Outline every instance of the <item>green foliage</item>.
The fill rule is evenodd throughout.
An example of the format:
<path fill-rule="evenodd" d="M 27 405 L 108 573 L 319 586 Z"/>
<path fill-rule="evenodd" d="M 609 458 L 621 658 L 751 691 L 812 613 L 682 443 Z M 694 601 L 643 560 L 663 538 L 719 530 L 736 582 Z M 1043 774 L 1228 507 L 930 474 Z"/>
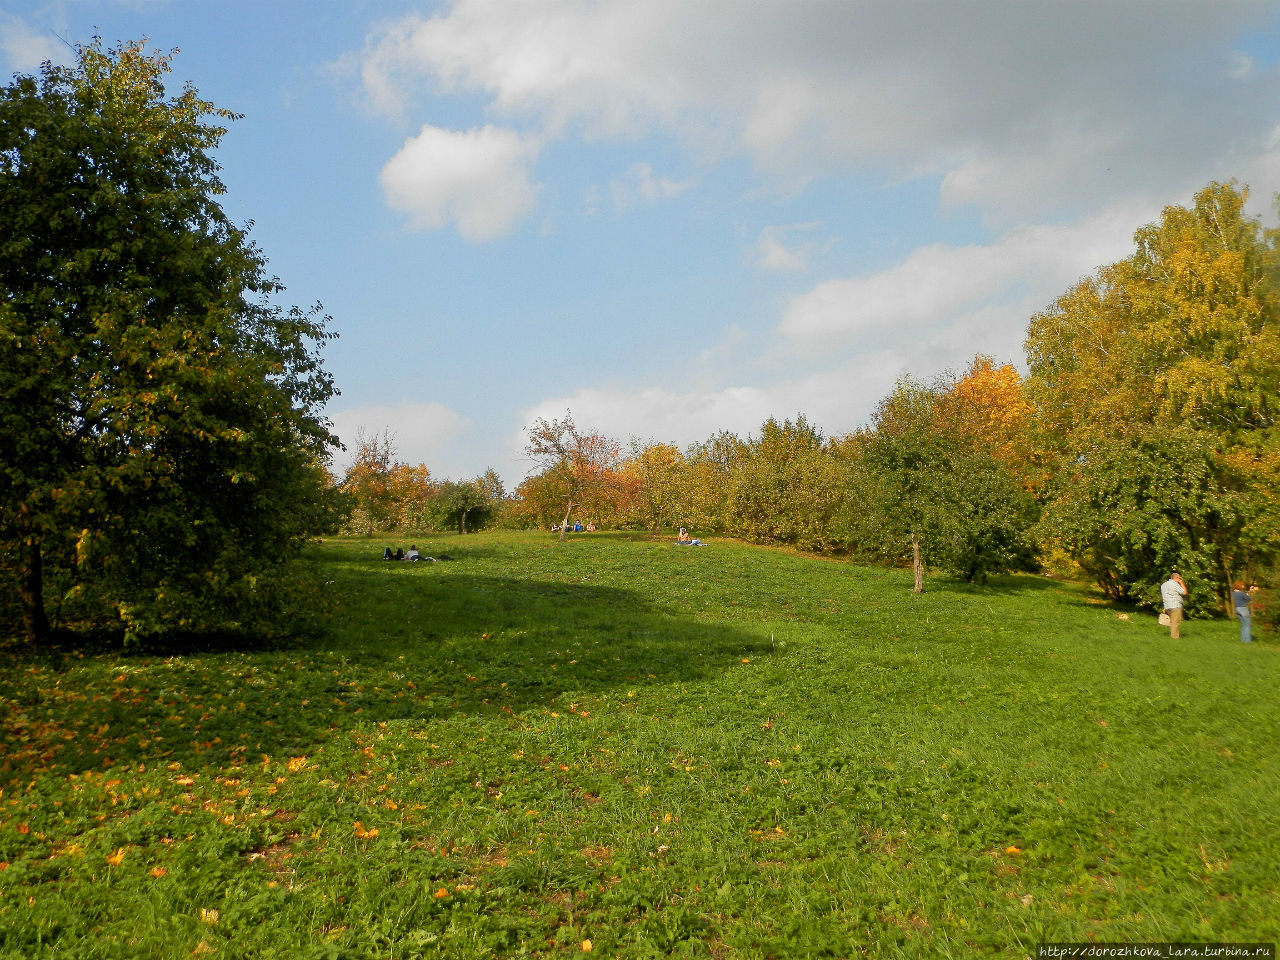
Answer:
<path fill-rule="evenodd" d="M 273 650 L 7 649 L 0 698 L 0 957 L 406 957 L 581 956 L 587 939 L 595 956 L 855 957 L 1025 956 L 1041 941 L 1275 941 L 1280 934 L 1273 782 L 1280 776 L 1280 718 L 1273 706 L 1280 668 L 1272 641 L 1241 646 L 1232 623 L 1193 619 L 1174 643 L 1150 616 L 1124 616 L 1087 590 L 1035 576 L 1002 577 L 984 591 L 947 579 L 915 597 L 908 574 L 718 541 L 698 551 L 639 535 L 602 534 L 561 545 L 545 534 L 487 533 L 438 541 L 454 563 L 385 564 L 364 538 L 327 542 L 309 556 L 336 603 L 325 637 Z"/>
<path fill-rule="evenodd" d="M 318 310 L 281 309 L 269 299 L 281 290 L 244 232 L 229 222 L 215 199 L 223 191 L 211 153 L 233 115 L 199 98 L 192 88 L 166 98 L 163 82 L 169 59 L 132 44 L 105 52 L 97 42 L 81 49 L 75 67 L 45 65 L 39 77 L 20 76 L 0 91 L 0 347 L 0 535 L 15 565 L 27 636 L 37 640 L 47 632 L 46 602 L 62 597 L 69 615 L 116 621 L 135 637 L 168 628 L 215 631 L 269 628 L 287 613 L 291 562 L 307 537 L 331 526 L 335 506 L 321 465 L 334 443 L 319 414 L 334 390 L 316 351 L 328 335 Z"/>
<path fill-rule="evenodd" d="M 431 515 L 435 529 L 457 531 L 464 534 L 477 531 L 487 525 L 492 519 L 501 497 L 502 484 L 491 469 L 486 476 L 467 481 L 445 481 L 439 487 L 432 501 Z"/>
<path fill-rule="evenodd" d="M 925 565 L 941 566 L 972 582 L 1013 569 L 1030 569 L 1032 551 L 1030 532 L 1035 518 L 1034 501 L 985 446 L 985 438 L 954 429 L 946 388 L 903 379 L 881 405 L 862 444 L 846 519 L 852 540 L 861 555 L 879 556 L 891 561 L 912 560 L 917 572 L 917 589 L 922 589 Z"/>
<path fill-rule="evenodd" d="M 949 463 L 949 512 L 944 516 L 938 546 L 939 565 L 968 582 L 985 583 L 989 577 L 1012 571 L 1033 572 L 1039 569 L 1033 535 L 1038 512 L 1034 498 L 1018 484 L 1005 467 L 984 450 L 972 449 L 957 454 Z"/>
<path fill-rule="evenodd" d="M 1207 611 L 1217 606 L 1213 585 L 1221 572 L 1214 568 L 1221 559 L 1213 540 L 1198 536 L 1195 518 L 1205 518 L 1228 529 L 1239 530 L 1230 492 L 1221 490 L 1214 478 L 1213 450 L 1195 432 L 1174 430 L 1167 436 L 1116 437 L 1112 442 L 1099 445 L 1056 481 L 1068 489 L 1054 488 L 1040 528 L 1045 537 L 1072 546 L 1079 563 L 1111 599 L 1135 602 L 1153 611 L 1161 606 L 1158 586 L 1175 570 L 1182 573 L 1189 586 L 1187 605 L 1190 610 Z"/>

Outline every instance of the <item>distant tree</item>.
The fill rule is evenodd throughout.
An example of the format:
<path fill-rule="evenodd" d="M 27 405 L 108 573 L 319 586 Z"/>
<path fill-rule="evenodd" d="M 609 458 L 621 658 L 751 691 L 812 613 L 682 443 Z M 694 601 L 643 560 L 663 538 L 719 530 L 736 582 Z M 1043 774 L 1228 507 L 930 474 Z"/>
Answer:
<path fill-rule="evenodd" d="M 683 505 L 689 499 L 687 471 L 684 458 L 679 448 L 670 444 L 655 443 L 645 446 L 636 445 L 621 471 L 630 497 L 631 510 L 636 520 L 655 534 L 665 527 L 671 527 L 683 513 Z"/>
<path fill-rule="evenodd" d="M 560 525 L 560 540 L 564 539 L 570 517 L 575 507 L 594 497 L 600 497 L 618 482 L 616 473 L 621 464 L 621 452 L 618 443 L 595 431 L 578 429 L 571 414 L 567 410 L 563 419 L 548 421 L 539 417 L 528 429 L 527 455 L 540 464 L 548 486 L 556 492 L 565 510 Z"/>
<path fill-rule="evenodd" d="M 768 419 L 761 425 L 759 437 L 749 441 L 736 460 L 724 515 L 729 530 L 744 539 L 767 543 L 787 543 L 818 551 L 835 548 L 837 535 L 834 522 L 847 489 L 843 467 L 829 452 L 821 433 L 801 415 L 795 421 Z"/>
<path fill-rule="evenodd" d="M 734 476 L 747 455 L 748 447 L 737 435 L 727 431 L 720 431 L 705 441 L 691 445 L 685 453 L 685 476 L 687 488 L 681 511 L 681 523 L 690 527 L 706 530 L 723 531 L 729 528 L 728 505 Z"/>
<path fill-rule="evenodd" d="M 393 529 L 406 530 L 418 529 L 427 525 L 434 501 L 439 492 L 440 486 L 431 476 L 429 469 L 422 463 L 413 466 L 403 463 L 394 463 L 387 478 L 387 489 L 391 519 L 390 525 Z"/>
<path fill-rule="evenodd" d="M 48 636 L 50 595 L 87 617 L 121 623 L 130 637 L 166 629 L 245 630 L 280 626 L 292 560 L 308 536 L 331 526 L 335 504 L 322 467 L 335 442 L 320 414 L 334 390 L 317 352 L 328 336 L 317 311 L 283 310 L 269 302 L 282 288 L 268 275 L 264 257 L 218 206 L 223 189 L 213 155 L 233 114 L 199 98 L 193 87 L 169 97 L 163 85 L 171 60 L 133 43 L 105 51 L 97 41 L 79 49 L 75 66 L 44 65 L 38 76 L 18 76 L 0 91 L 0 473 L 0 540 L 15 562 L 25 635 L 35 641 Z"/>
<path fill-rule="evenodd" d="M 549 473 L 539 472 L 525 477 L 514 492 L 509 521 L 518 527 L 528 528 L 533 527 L 545 529 L 557 523 L 564 511 L 563 489 L 558 479 Z"/>
<path fill-rule="evenodd" d="M 940 540 L 945 513 L 944 478 L 949 459 L 946 442 L 935 429 L 938 392 L 909 379 L 903 379 L 879 406 L 864 451 L 856 517 L 860 521 L 854 537 L 864 544 L 876 543 L 891 559 L 898 559 L 905 545 L 909 549 L 914 577 L 913 592 L 923 593 L 927 550 Z"/>
<path fill-rule="evenodd" d="M 446 481 L 441 484 L 434 500 L 434 511 L 437 525 L 457 530 L 464 535 L 469 532 L 468 520 L 472 531 L 487 522 L 503 498 L 503 486 L 495 471 L 490 468 L 480 477 L 464 481 Z"/>
<path fill-rule="evenodd" d="M 1027 566 L 1031 561 L 1030 531 L 1035 518 L 1033 500 L 983 442 L 952 422 L 947 383 L 929 386 L 905 377 L 880 405 L 865 436 L 849 502 L 852 521 L 851 539 L 863 548 L 872 547 L 890 559 L 910 558 L 914 576 L 913 592 L 923 592 L 926 566 L 932 562 L 972 582 L 985 579 L 989 574 Z"/>
<path fill-rule="evenodd" d="M 489 467 L 475 480 L 488 502 L 497 503 L 503 501 L 506 497 L 506 491 L 503 481 L 494 468 Z"/>
<path fill-rule="evenodd" d="M 356 430 L 352 460 L 341 483 L 341 488 L 350 498 L 353 505 L 350 523 L 366 536 L 372 537 L 375 532 L 386 530 L 398 523 L 398 506 L 393 483 L 393 471 L 402 465 L 396 461 L 396 445 L 388 429 L 370 435 L 361 427 Z"/>

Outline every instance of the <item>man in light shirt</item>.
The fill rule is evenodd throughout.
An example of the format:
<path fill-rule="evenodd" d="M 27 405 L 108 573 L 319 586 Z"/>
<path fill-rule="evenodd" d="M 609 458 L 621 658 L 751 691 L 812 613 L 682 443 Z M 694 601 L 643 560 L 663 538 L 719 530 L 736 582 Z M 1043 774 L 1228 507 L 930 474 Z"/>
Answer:
<path fill-rule="evenodd" d="M 1170 637 L 1174 639 L 1180 638 L 1180 626 L 1182 615 L 1183 599 L 1187 593 L 1187 588 L 1184 580 L 1177 572 L 1173 572 L 1168 580 L 1161 584 L 1160 590 L 1164 612 L 1169 617 Z"/>

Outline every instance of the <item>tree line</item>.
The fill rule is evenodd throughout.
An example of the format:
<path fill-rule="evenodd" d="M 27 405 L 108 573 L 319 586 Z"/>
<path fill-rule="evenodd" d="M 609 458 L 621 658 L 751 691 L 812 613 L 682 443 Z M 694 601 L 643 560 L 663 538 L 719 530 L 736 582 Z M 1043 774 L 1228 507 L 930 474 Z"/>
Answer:
<path fill-rule="evenodd" d="M 507 495 L 502 480 L 492 468 L 477 477 L 463 480 L 434 479 L 424 463 L 413 466 L 398 460 L 395 439 L 387 429 L 371 434 L 359 428 L 351 452 L 351 463 L 341 478 L 334 479 L 336 491 L 343 500 L 341 532 L 372 537 L 376 534 L 409 533 L 435 531 L 475 532 L 492 522 L 500 512 Z"/>

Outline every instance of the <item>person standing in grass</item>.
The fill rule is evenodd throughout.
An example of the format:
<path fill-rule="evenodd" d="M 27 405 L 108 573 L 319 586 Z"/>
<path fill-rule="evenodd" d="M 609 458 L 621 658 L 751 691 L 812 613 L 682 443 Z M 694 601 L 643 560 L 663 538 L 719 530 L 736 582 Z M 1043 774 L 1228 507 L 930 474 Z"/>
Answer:
<path fill-rule="evenodd" d="M 1233 584 L 1232 605 L 1240 625 L 1242 643 L 1251 643 L 1251 606 L 1252 594 L 1258 589 L 1255 585 L 1246 590 L 1242 581 L 1237 581 Z"/>
<path fill-rule="evenodd" d="M 1168 580 L 1161 584 L 1160 590 L 1164 612 L 1169 617 L 1170 637 L 1176 639 L 1180 638 L 1180 625 L 1182 617 L 1183 599 L 1187 593 L 1187 588 L 1185 582 L 1178 572 L 1173 571 Z"/>

